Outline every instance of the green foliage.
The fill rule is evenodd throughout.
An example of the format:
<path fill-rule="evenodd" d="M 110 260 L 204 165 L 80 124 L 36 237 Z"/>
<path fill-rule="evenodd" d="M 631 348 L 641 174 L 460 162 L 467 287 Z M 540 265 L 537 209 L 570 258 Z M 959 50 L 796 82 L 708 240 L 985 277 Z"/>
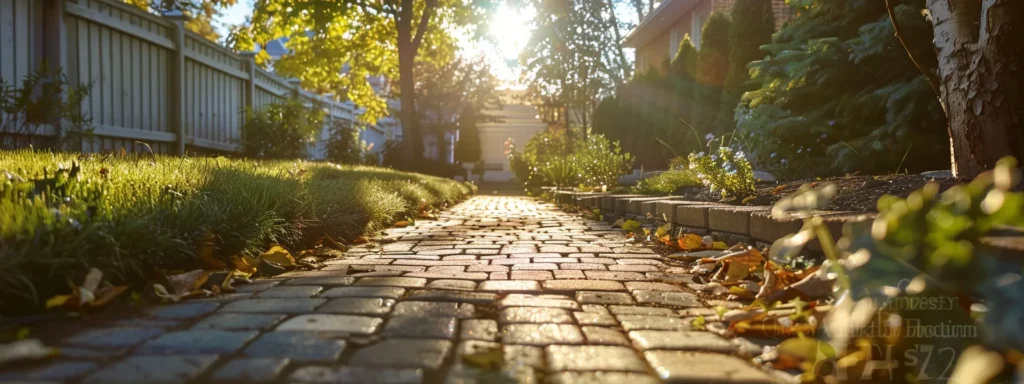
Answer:
<path fill-rule="evenodd" d="M 1020 350 L 1024 344 L 1018 325 L 1024 315 L 1019 310 L 1024 292 L 1020 261 L 993 247 L 991 241 L 998 232 L 1012 228 L 1024 228 L 1024 193 L 1019 192 L 1020 175 L 1013 158 L 1004 158 L 993 170 L 980 175 L 969 183 L 955 186 L 940 194 L 938 185 L 930 184 L 904 198 L 886 196 L 878 200 L 879 215 L 875 219 L 847 224 L 843 238 L 834 246 L 822 219 L 809 216 L 801 233 L 779 240 L 799 248 L 818 237 L 830 261 L 830 275 L 839 276 L 840 288 L 835 291 L 836 305 L 823 324 L 831 336 L 829 343 L 838 350 L 850 352 L 845 358 L 845 374 L 859 375 L 867 361 L 854 356 L 858 348 L 883 348 L 893 356 L 922 356 L 921 344 L 949 351 L 947 358 L 895 370 L 892 377 L 937 377 L 955 366 L 958 373 L 967 355 L 965 348 L 979 344 L 991 350 Z M 803 212 L 824 207 L 836 191 L 833 185 L 831 193 L 820 189 L 802 188 L 799 194 L 785 198 L 773 209 L 773 213 Z M 942 335 L 900 331 L 906 324 L 915 327 L 944 327 Z M 978 376 L 981 381 L 1005 381 L 995 378 Z M 772 245 L 772 258 L 781 247 Z M 816 370 L 815 375 L 830 373 Z"/>
<path fill-rule="evenodd" d="M 692 112 L 691 125 L 703 133 L 712 133 L 721 134 L 725 131 L 716 126 L 722 90 L 729 72 L 730 41 L 729 40 L 732 23 L 727 15 L 715 11 L 709 18 L 702 30 L 700 49 L 698 53 L 696 67 L 696 76 L 697 86 L 695 90 L 694 105 Z"/>
<path fill-rule="evenodd" d="M 765 58 L 765 52 L 761 51 L 760 46 L 771 43 L 771 37 L 775 30 L 775 24 L 771 0 L 737 0 L 733 5 L 730 15 L 733 24 L 729 32 L 729 70 L 723 86 L 719 111 L 717 126 L 726 132 L 731 132 L 736 128 L 735 111 L 742 93 L 756 89 L 756 84 L 751 82 L 748 67 L 749 63 Z"/>
<path fill-rule="evenodd" d="M 434 206 L 449 204 L 471 192 L 471 186 L 449 180 L 373 167 L 357 167 L 297 161 L 239 161 L 222 158 L 114 157 L 101 159 L 77 154 L 21 151 L 0 152 L 0 271 L 0 308 L 3 312 L 35 310 L 49 295 L 67 290 L 65 278 L 78 282 L 90 267 L 100 268 L 113 284 L 145 284 L 156 270 L 188 270 L 202 266 L 195 254 L 198 240 L 211 233 L 216 238 L 213 255 L 220 259 L 239 254 L 257 254 L 265 250 L 268 243 L 279 243 L 294 250 L 309 249 L 326 233 L 341 242 L 389 225 L 396 220 L 417 213 L 421 203 Z"/>
<path fill-rule="evenodd" d="M 755 180 L 753 174 L 753 168 L 743 152 L 723 146 L 718 148 L 718 154 L 691 153 L 688 158 L 689 170 L 693 171 L 702 184 L 710 188 L 711 192 L 720 192 L 723 197 L 736 199 L 751 195 L 755 189 Z"/>
<path fill-rule="evenodd" d="M 283 101 L 265 105 L 255 110 L 246 110 L 246 122 L 243 127 L 244 133 L 244 148 L 246 156 L 254 158 L 275 159 L 288 159 L 304 157 L 307 148 L 307 144 L 313 140 L 314 135 L 321 130 L 324 113 L 322 109 L 316 107 L 308 108 L 301 101 L 294 98 L 290 98 Z"/>
<path fill-rule="evenodd" d="M 363 164 L 367 159 L 368 148 L 364 144 L 359 138 L 360 130 L 344 120 L 335 120 L 332 125 L 329 138 L 326 146 L 327 152 L 327 159 L 333 162 L 343 164 Z M 377 164 L 374 160 L 372 164 Z"/>
<path fill-rule="evenodd" d="M 645 179 L 641 181 L 631 188 L 632 193 L 648 195 L 668 195 L 672 193 L 676 190 L 683 187 L 694 187 L 702 185 L 701 181 L 694 172 L 688 169 L 672 169 L 656 176 Z"/>
<path fill-rule="evenodd" d="M 440 63 L 451 61 L 456 49 L 454 31 L 459 30 L 471 33 L 481 18 L 488 3 L 458 0 L 379 2 L 278 0 L 258 0 L 254 2 L 251 32 L 253 41 L 260 44 L 286 37 L 289 53 L 274 62 L 274 71 L 286 77 L 300 78 L 304 88 L 319 93 L 331 93 L 342 99 L 350 100 L 363 109 L 359 119 L 370 124 L 389 113 L 384 94 L 374 89 L 369 79 L 379 76 L 395 81 L 390 87 L 401 86 L 400 61 L 411 68 L 415 63 L 425 61 Z M 406 95 L 415 93 L 415 89 L 401 89 Z M 413 129 L 413 122 L 402 121 L 409 130 Z M 416 84 L 415 79 L 406 79 L 407 84 Z"/>
<path fill-rule="evenodd" d="M 517 152 L 513 143 L 506 143 L 506 153 L 509 158 L 511 168 L 517 179 L 529 186 L 550 185 L 561 187 L 580 186 L 586 188 L 597 188 L 616 185 L 619 177 L 630 171 L 633 160 L 631 155 L 622 151 L 617 142 L 613 142 L 599 134 L 592 134 L 585 140 L 577 139 L 570 143 L 565 130 L 552 130 L 534 136 L 527 144 L 522 153 Z"/>
<path fill-rule="evenodd" d="M 750 158 L 759 168 L 783 177 L 819 176 L 852 172 L 875 173 L 910 172 L 948 168 L 948 140 L 944 113 L 933 92 L 895 37 L 884 2 L 871 0 L 813 0 L 778 32 L 766 49 L 771 57 L 751 64 L 751 75 L 760 88 L 744 94 L 739 112 L 738 129 L 745 142 L 751 144 Z M 912 48 L 924 53 L 931 49 L 931 28 L 921 13 L 924 0 L 904 0 L 894 2 L 905 39 Z"/>
<path fill-rule="evenodd" d="M 14 144 L 22 147 L 21 141 L 32 143 L 32 136 L 40 134 L 39 130 L 45 126 L 56 127 L 55 133 L 58 138 L 70 142 L 92 134 L 91 116 L 82 112 L 81 106 L 89 95 L 91 84 L 71 84 L 64 72 L 58 69 L 50 70 L 46 64 L 27 74 L 22 80 L 21 87 L 17 88 L 0 78 L 0 132 L 4 135 L 10 135 Z M 61 142 L 57 146 L 65 144 Z"/>

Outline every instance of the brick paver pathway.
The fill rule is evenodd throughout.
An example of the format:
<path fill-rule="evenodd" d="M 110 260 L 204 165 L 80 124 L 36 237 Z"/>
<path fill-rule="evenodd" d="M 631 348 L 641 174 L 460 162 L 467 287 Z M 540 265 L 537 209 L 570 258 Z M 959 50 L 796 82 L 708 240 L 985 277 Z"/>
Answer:
<path fill-rule="evenodd" d="M 687 382 L 777 382 L 778 377 L 754 367 L 742 356 L 759 353 L 757 346 L 691 328 L 693 316 L 715 316 L 710 306 L 731 304 L 703 302 L 687 285 L 691 277 L 666 266 L 666 260 L 648 248 L 629 243 L 619 229 L 560 212 L 551 205 L 525 198 L 477 196 L 441 215 L 438 221 L 420 221 L 413 227 L 388 229 L 378 241 L 355 248 L 318 271 L 295 272 L 241 287 L 241 293 L 153 308 L 147 318 L 125 320 L 83 332 L 62 341 L 63 356 L 49 365 L 16 375 L 0 373 L 0 378 L 93 383 L 210 382 L 392 383 L 419 382 L 473 383 L 478 382 L 622 383 Z"/>

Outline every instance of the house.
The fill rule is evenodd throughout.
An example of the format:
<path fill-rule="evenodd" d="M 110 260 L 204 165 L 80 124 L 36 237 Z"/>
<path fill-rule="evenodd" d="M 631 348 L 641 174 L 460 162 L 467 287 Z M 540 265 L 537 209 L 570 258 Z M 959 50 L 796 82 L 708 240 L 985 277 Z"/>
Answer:
<path fill-rule="evenodd" d="M 521 152 L 532 137 L 548 128 L 548 123 L 542 120 L 538 108 L 524 101 L 523 92 L 507 89 L 498 91 L 501 102 L 501 107 L 496 109 L 486 109 L 480 112 L 486 117 L 477 124 L 481 150 L 481 159 L 485 167 L 484 180 L 490 182 L 508 182 L 514 179 L 505 151 L 506 142 L 511 141 Z"/>
<path fill-rule="evenodd" d="M 644 19 L 639 25 L 624 38 L 623 45 L 635 49 L 635 67 L 637 73 L 643 73 L 651 69 L 663 71 L 666 63 L 670 62 L 675 56 L 679 46 L 685 36 L 689 35 L 695 46 L 699 49 L 701 29 L 712 12 L 729 12 L 736 0 L 664 0 L 652 11 Z M 773 11 L 777 27 L 790 18 L 791 10 L 784 0 L 771 0 Z"/>

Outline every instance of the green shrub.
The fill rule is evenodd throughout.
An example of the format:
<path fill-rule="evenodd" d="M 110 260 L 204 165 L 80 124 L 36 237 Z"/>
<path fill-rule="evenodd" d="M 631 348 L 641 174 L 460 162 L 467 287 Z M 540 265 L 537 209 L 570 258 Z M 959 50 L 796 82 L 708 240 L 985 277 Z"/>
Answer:
<path fill-rule="evenodd" d="M 295 98 L 290 98 L 286 100 L 265 105 L 255 110 L 246 110 L 246 121 L 243 127 L 244 135 L 244 149 L 247 156 L 252 158 L 267 159 L 292 159 L 305 157 L 308 143 L 312 142 L 314 137 L 322 128 L 323 110 L 315 106 L 311 108 L 306 107 L 301 101 Z"/>
<path fill-rule="evenodd" d="M 703 185 L 697 176 L 693 171 L 686 169 L 674 169 L 662 173 L 656 176 L 645 179 L 641 181 L 631 188 L 632 193 L 648 195 L 667 195 L 682 187 L 695 187 Z"/>
<path fill-rule="evenodd" d="M 729 38 L 732 25 L 727 15 L 717 12 L 713 12 L 702 29 L 701 42 L 696 64 L 696 77 L 697 85 L 695 90 L 693 114 L 691 125 L 703 134 L 711 132 L 719 135 L 725 132 L 715 125 L 720 105 L 720 96 L 729 71 Z"/>
<path fill-rule="evenodd" d="M 689 169 L 694 172 L 701 183 L 710 188 L 710 192 L 720 192 L 723 197 L 736 199 L 748 196 L 755 191 L 755 181 L 751 164 L 746 158 L 743 152 L 723 146 L 718 148 L 717 154 L 706 154 L 702 152 L 688 155 Z"/>
<path fill-rule="evenodd" d="M 773 43 L 765 46 L 771 58 L 752 63 L 751 73 L 759 88 L 744 95 L 737 126 L 738 132 L 750 146 L 750 159 L 758 168 L 781 177 L 800 177 L 838 175 L 847 173 L 880 174 L 909 171 L 916 172 L 949 168 L 949 142 L 943 110 L 928 82 L 912 62 L 896 37 L 884 2 L 872 0 L 813 0 L 775 35 Z M 919 50 L 919 57 L 932 60 L 922 64 L 928 67 L 936 65 L 932 44 L 932 27 L 920 11 L 924 6 L 925 0 L 893 1 L 904 37 L 910 47 Z"/>
<path fill-rule="evenodd" d="M 733 24 L 729 36 L 729 70 L 723 86 L 717 125 L 727 132 L 732 132 L 736 128 L 735 111 L 740 102 L 740 98 L 743 93 L 757 88 L 756 84 L 751 82 L 748 66 L 751 62 L 764 58 L 766 53 L 760 50 L 761 46 L 771 42 L 771 37 L 775 30 L 775 24 L 771 0 L 737 0 L 733 5 L 730 13 L 730 17 Z"/>
<path fill-rule="evenodd" d="M 0 135 L 12 137 L 8 143 L 20 148 L 35 143 L 38 138 L 38 130 L 44 127 L 56 127 L 53 136 L 59 141 L 55 144 L 59 147 L 92 134 L 92 118 L 81 110 L 81 106 L 89 95 L 92 84 L 71 84 L 66 74 L 59 70 L 51 70 L 44 64 L 40 68 L 29 73 L 22 79 L 21 88 L 16 88 L 5 80 L 0 78 Z"/>
<path fill-rule="evenodd" d="M 359 138 L 359 129 L 352 126 L 349 122 L 342 120 L 335 120 L 332 125 L 329 138 L 326 146 L 327 152 L 327 160 L 342 164 L 360 164 L 366 161 L 365 153 L 368 152 Z"/>
<path fill-rule="evenodd" d="M 377 230 L 418 211 L 419 205 L 438 206 L 451 203 L 473 191 L 471 186 L 451 180 L 372 167 L 289 161 L 260 161 L 213 158 L 138 157 L 93 159 L 88 155 L 24 151 L 0 152 L 0 271 L 0 311 L 33 310 L 50 295 L 68 289 L 64 280 L 79 281 L 89 267 L 100 268 L 113 284 L 142 284 L 158 270 L 187 270 L 203 266 L 196 256 L 197 240 L 209 236 L 215 238 L 213 256 L 219 259 L 264 251 L 269 243 L 280 243 L 293 250 L 306 250 L 327 234 L 340 241 L 353 239 L 366 232 Z"/>
<path fill-rule="evenodd" d="M 511 167 L 517 179 L 529 186 L 542 185 L 552 185 L 560 187 L 579 186 L 585 188 L 595 188 L 615 186 L 618 182 L 618 178 L 630 171 L 633 161 L 631 155 L 622 151 L 617 142 L 612 142 L 601 134 L 592 134 L 585 139 L 581 138 L 579 132 L 575 133 L 576 139 L 571 143 L 565 130 L 554 130 L 535 135 L 527 144 L 525 150 L 521 153 L 516 152 L 514 145 L 510 143 L 505 143 Z"/>

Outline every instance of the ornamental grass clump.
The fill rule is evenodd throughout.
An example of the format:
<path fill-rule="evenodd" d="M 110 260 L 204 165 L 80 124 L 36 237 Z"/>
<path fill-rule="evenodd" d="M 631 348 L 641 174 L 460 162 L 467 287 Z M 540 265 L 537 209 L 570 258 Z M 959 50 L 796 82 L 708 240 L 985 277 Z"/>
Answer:
<path fill-rule="evenodd" d="M 711 192 L 720 192 L 723 198 L 740 198 L 751 195 L 755 190 L 755 181 L 752 167 L 742 151 L 723 146 L 718 148 L 718 153 L 709 155 L 702 152 L 689 155 L 689 170 L 693 171 L 701 183 L 709 188 Z"/>
<path fill-rule="evenodd" d="M 52 294 L 67 290 L 66 281 L 80 281 L 90 268 L 100 269 L 112 284 L 141 286 L 163 271 L 202 268 L 202 262 L 197 255 L 198 244 L 212 241 L 211 257 L 222 261 L 234 256 L 257 256 L 273 242 L 294 250 L 308 249 L 327 236 L 338 241 L 351 240 L 367 232 L 378 230 L 429 207 L 437 207 L 452 203 L 473 192 L 473 186 L 451 180 L 381 168 L 298 161 L 260 161 L 219 158 L 185 158 L 145 155 L 98 156 L 21 150 L 0 153 L 0 271 L 0 313 L 35 311 Z"/>

